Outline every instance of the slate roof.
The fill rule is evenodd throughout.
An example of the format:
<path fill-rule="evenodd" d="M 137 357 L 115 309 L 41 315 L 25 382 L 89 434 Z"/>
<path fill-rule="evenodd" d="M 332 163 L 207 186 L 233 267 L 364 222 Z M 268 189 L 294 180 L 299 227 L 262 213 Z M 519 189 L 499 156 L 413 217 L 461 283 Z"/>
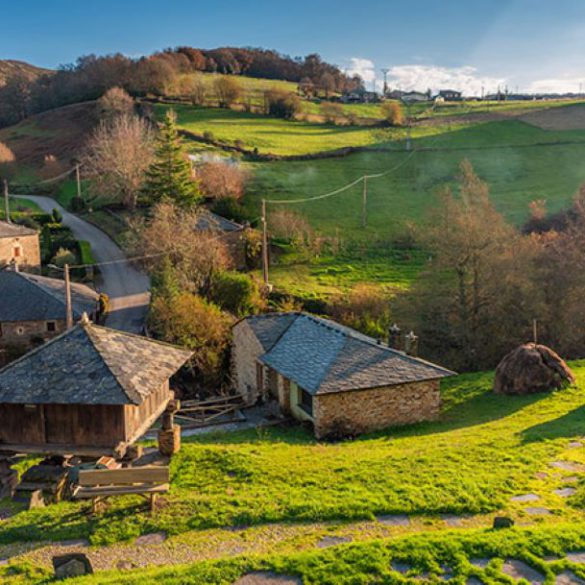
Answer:
<path fill-rule="evenodd" d="M 375 340 L 356 331 L 325 319 L 302 313 L 274 313 L 268 315 L 247 317 L 247 321 L 266 352 L 260 360 L 313 395 L 380 387 L 442 378 L 455 374 L 447 369 L 380 344 Z"/>
<path fill-rule="evenodd" d="M 8 270 L 1 270 L 0 275 L 0 322 L 65 320 L 65 284 L 62 280 Z M 75 319 L 80 319 L 85 311 L 89 314 L 94 313 L 99 295 L 88 286 L 72 282 L 72 311 Z"/>
<path fill-rule="evenodd" d="M 202 210 L 198 215 L 195 227 L 197 231 L 211 231 L 234 232 L 243 231 L 243 226 L 230 220 L 207 210 Z"/>
<path fill-rule="evenodd" d="M 30 235 L 34 235 L 38 233 L 36 230 L 20 225 L 3 221 L 0 221 L 0 238 L 11 238 Z"/>
<path fill-rule="evenodd" d="M 94 325 L 85 318 L 76 326 L 0 370 L 0 403 L 27 404 L 139 405 L 175 373 L 191 357 L 192 352 L 139 336 Z"/>

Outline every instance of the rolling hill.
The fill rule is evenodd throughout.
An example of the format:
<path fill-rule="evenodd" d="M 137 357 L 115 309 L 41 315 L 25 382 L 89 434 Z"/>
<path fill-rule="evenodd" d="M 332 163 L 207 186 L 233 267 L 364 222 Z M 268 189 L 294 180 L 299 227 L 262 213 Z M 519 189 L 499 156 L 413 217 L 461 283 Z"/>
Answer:
<path fill-rule="evenodd" d="M 0 87 L 6 84 L 7 80 L 17 74 L 24 74 L 27 78 L 32 79 L 44 74 L 50 73 L 50 70 L 37 67 L 26 62 L 15 60 L 0 60 Z"/>

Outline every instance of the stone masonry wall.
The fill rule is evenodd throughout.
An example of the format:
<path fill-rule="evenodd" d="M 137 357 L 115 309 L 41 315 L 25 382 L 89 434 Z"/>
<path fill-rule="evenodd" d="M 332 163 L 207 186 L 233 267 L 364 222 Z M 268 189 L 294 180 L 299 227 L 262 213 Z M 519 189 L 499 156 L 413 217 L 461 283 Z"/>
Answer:
<path fill-rule="evenodd" d="M 314 399 L 314 416 L 315 434 L 317 438 L 322 438 L 335 431 L 342 431 L 348 434 L 356 434 L 378 430 L 391 426 L 405 425 L 435 419 L 440 415 L 440 382 L 435 380 L 374 389 L 318 395 Z"/>
<path fill-rule="evenodd" d="M 33 270 L 39 269 L 41 264 L 39 236 L 37 234 L 10 238 L 0 238 L 0 266 L 11 265 L 13 258 L 20 267 L 32 269 Z M 22 253 L 17 257 L 13 256 L 15 247 L 20 247 Z"/>
<path fill-rule="evenodd" d="M 232 364 L 232 376 L 235 387 L 249 404 L 255 402 L 258 397 L 257 378 L 257 371 L 256 367 L 257 359 L 265 352 L 249 325 L 246 321 L 240 321 L 233 329 Z"/>
<path fill-rule="evenodd" d="M 41 339 L 45 342 L 60 334 L 65 331 L 66 327 L 65 320 L 52 321 L 55 323 L 55 331 L 51 332 L 47 330 L 47 321 L 5 322 L 0 323 L 0 347 L 10 345 L 29 347 L 35 342 Z"/>

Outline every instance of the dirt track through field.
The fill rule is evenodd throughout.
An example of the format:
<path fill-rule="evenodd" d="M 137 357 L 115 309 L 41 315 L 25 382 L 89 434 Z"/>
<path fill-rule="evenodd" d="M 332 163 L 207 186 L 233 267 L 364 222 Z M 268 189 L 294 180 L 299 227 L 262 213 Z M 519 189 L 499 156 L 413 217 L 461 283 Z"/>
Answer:
<path fill-rule="evenodd" d="M 520 117 L 520 120 L 545 130 L 552 131 L 585 130 L 585 106 L 581 105 L 574 105 L 531 112 Z"/>

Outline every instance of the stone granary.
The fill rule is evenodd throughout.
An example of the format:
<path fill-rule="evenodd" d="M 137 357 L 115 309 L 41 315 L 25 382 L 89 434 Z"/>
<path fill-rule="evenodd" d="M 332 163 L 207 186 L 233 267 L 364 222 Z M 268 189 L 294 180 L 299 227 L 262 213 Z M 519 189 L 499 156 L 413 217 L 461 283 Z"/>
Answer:
<path fill-rule="evenodd" d="M 23 226 L 3 221 L 0 221 L 0 268 L 14 264 L 23 269 L 31 271 L 36 271 L 40 270 L 41 260 L 39 234 L 36 230 Z"/>
<path fill-rule="evenodd" d="M 311 422 L 318 438 L 340 435 L 353 435 L 398 425 L 403 425 L 437 418 L 440 410 L 440 379 L 455 374 L 441 367 L 393 349 L 353 330 L 328 320 L 302 313 L 292 312 L 247 317 L 234 326 L 233 357 L 233 372 L 237 388 L 248 403 L 254 403 L 259 398 L 275 397 L 284 413 L 302 421 Z"/>
<path fill-rule="evenodd" d="M 499 394 L 522 395 L 543 392 L 549 392 L 574 383 L 575 379 L 573 373 L 564 361 L 556 352 L 545 346 L 533 343 L 529 343 L 520 346 L 505 356 L 496 369 L 494 385 L 494 391 Z"/>
<path fill-rule="evenodd" d="M 63 332 L 66 327 L 65 281 L 6 269 L 0 271 L 0 348 L 11 346 L 20 349 L 27 349 L 43 343 Z M 94 320 L 98 319 L 99 295 L 91 288 L 81 284 L 71 283 L 72 310 L 74 322 L 80 320 L 84 312 Z"/>
<path fill-rule="evenodd" d="M 191 357 L 192 352 L 146 338 L 94 325 L 85 317 L 76 326 L 0 370 L 0 451 L 37 453 L 122 456 L 128 446 L 138 440 L 162 413 L 173 396 L 168 380 Z"/>

